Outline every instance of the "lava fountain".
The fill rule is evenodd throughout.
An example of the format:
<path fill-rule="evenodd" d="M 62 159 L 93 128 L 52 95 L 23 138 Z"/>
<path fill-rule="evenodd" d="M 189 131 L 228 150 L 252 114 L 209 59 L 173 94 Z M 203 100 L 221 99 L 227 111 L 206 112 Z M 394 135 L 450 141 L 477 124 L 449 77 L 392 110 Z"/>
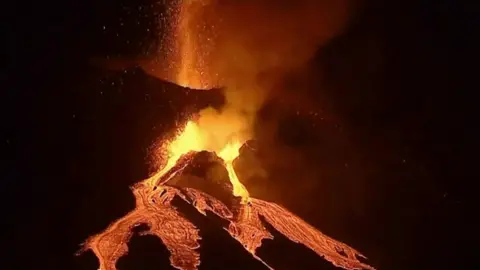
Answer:
<path fill-rule="evenodd" d="M 213 32 L 205 24 L 199 25 L 195 19 L 195 15 L 200 8 L 210 0 L 190 0 L 186 1 L 180 0 L 173 0 L 170 5 L 169 14 L 170 19 L 169 32 L 166 42 L 170 45 L 167 54 L 167 59 L 170 67 L 166 77 L 171 81 L 182 86 L 197 89 L 209 89 L 218 86 L 215 79 L 210 76 L 212 74 L 208 70 L 209 65 L 205 63 L 209 58 L 208 54 L 213 48 L 212 40 Z"/>

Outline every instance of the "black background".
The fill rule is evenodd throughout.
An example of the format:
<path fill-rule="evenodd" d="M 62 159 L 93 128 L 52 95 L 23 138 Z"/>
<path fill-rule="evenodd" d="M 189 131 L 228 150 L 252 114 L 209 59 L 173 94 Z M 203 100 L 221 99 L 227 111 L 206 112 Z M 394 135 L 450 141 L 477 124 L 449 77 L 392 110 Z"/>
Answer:
<path fill-rule="evenodd" d="M 466 245 L 472 236 L 473 218 L 466 209 L 472 200 L 475 165 L 474 145 L 469 138 L 475 138 L 476 123 L 466 118 L 474 101 L 466 96 L 466 88 L 475 89 L 468 81 L 453 84 L 450 80 L 454 60 L 460 59 L 467 46 L 457 35 L 471 31 L 469 17 L 474 11 L 464 8 L 462 16 L 446 1 L 367 1 L 346 31 L 320 51 L 310 64 L 323 78 L 321 84 L 295 92 L 300 103 L 308 99 L 309 106 L 292 105 L 284 106 L 274 100 L 265 109 L 259 125 L 259 142 L 265 135 L 264 160 L 273 180 L 249 184 L 254 195 L 279 202 L 327 234 L 360 249 L 378 269 L 469 269 L 471 249 Z M 2 76 L 1 150 L 2 156 L 2 223 L 6 225 L 7 255 L 17 263 L 12 269 L 95 269 L 95 260 L 91 253 L 76 259 L 73 254 L 87 236 L 100 231 L 134 206 L 128 186 L 148 175 L 150 150 L 154 142 L 200 107 L 221 102 L 219 91 L 202 92 L 189 91 L 147 76 L 141 70 L 111 71 L 92 64 L 92 59 L 137 56 L 149 52 L 148 47 L 155 35 L 154 13 L 162 10 L 145 1 L 52 1 L 11 3 L 2 9 L 8 30 L 5 35 L 7 70 Z M 200 217 L 190 212 L 205 233 L 202 258 L 204 269 L 247 268 L 255 264 L 227 237 L 223 237 Z M 144 256 L 134 262 L 120 259 L 120 269 L 160 269 L 153 266 L 168 267 L 167 251 L 158 240 L 133 237 L 131 257 Z M 278 235 L 279 243 L 268 255 L 272 265 L 289 265 L 289 269 L 319 269 L 321 264 L 312 266 L 303 261 L 315 257 L 307 254 L 289 260 L 287 254 L 298 254 Z M 300 164 L 311 169 L 301 175 L 292 164 L 289 172 L 279 170 L 283 160 L 290 164 L 291 152 L 301 153 Z M 266 126 L 273 118 L 278 125 L 274 141 L 285 147 L 272 147 L 262 129 L 262 120 Z M 475 69 L 466 64 L 454 64 L 465 75 Z"/>

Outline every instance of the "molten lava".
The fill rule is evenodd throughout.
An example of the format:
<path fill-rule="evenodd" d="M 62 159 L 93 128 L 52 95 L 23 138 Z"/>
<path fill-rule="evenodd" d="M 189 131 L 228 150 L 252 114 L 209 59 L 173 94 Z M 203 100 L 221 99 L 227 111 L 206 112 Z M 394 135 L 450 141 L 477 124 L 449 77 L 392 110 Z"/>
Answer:
<path fill-rule="evenodd" d="M 198 230 L 195 225 L 185 218 L 171 203 L 176 196 L 188 202 L 204 215 L 209 211 L 230 223 L 226 229 L 253 257 L 265 264 L 268 268 L 273 269 L 256 255 L 256 250 L 261 246 L 263 239 L 273 239 L 272 235 L 264 226 L 260 218 L 262 217 L 278 231 L 294 242 L 301 243 L 335 265 L 347 269 L 375 269 L 361 262 L 356 258 L 363 257 L 359 252 L 343 243 L 335 240 L 325 235 L 301 219 L 277 204 L 250 197 L 245 187 L 238 179 L 233 166 L 233 161 L 239 154 L 239 148 L 243 143 L 234 137 L 221 148 L 216 148 L 207 138 L 208 132 L 199 128 L 196 122 L 189 121 L 179 135 L 166 146 L 168 159 L 163 169 L 151 177 L 133 186 L 132 191 L 136 200 L 136 205 L 135 209 L 108 226 L 106 230 L 87 239 L 80 252 L 90 249 L 95 253 L 99 260 L 101 270 L 116 270 L 115 265 L 119 258 L 127 254 L 128 250 L 127 244 L 131 238 L 133 229 L 137 226 L 144 224 L 148 225 L 148 230 L 142 234 L 154 235 L 161 239 L 171 253 L 170 258 L 171 265 L 178 269 L 189 270 L 196 269 L 200 263 L 200 256 L 198 251 L 200 238 Z M 181 172 L 189 163 L 189 153 L 203 150 L 214 151 L 223 160 L 233 187 L 233 196 L 242 198 L 235 211 L 230 210 L 224 203 L 208 194 L 192 188 L 179 188 L 168 186 L 168 181 Z"/>
<path fill-rule="evenodd" d="M 217 155 L 224 160 L 226 168 L 227 169 L 230 181 L 233 187 L 233 195 L 237 197 L 242 197 L 242 202 L 247 202 L 249 197 L 249 193 L 243 184 L 239 180 L 236 174 L 233 166 L 233 162 L 235 158 L 239 156 L 239 151 L 241 144 L 237 142 L 226 145 Z"/>

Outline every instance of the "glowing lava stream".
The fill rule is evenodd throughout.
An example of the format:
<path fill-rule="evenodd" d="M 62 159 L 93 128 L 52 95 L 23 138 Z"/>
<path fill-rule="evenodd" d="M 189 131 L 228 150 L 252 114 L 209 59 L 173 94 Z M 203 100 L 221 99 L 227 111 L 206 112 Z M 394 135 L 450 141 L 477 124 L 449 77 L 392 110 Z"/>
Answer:
<path fill-rule="evenodd" d="M 224 160 L 226 168 L 227 169 L 230 181 L 233 187 L 233 195 L 237 197 L 241 197 L 243 203 L 248 202 L 249 198 L 249 194 L 247 190 L 243 184 L 239 180 L 236 174 L 233 166 L 233 162 L 235 158 L 239 156 L 239 150 L 242 144 L 236 143 L 227 144 L 217 155 Z"/>
<path fill-rule="evenodd" d="M 106 230 L 86 240 L 79 254 L 86 250 L 91 249 L 99 260 L 100 270 L 115 270 L 117 260 L 128 253 L 128 243 L 135 227 L 145 223 L 149 229 L 141 234 L 155 235 L 160 238 L 170 252 L 170 262 L 173 267 L 184 270 L 196 270 L 200 262 L 200 256 L 198 251 L 200 238 L 198 230 L 195 225 L 185 218 L 171 203 L 174 197 L 179 197 L 192 205 L 201 213 L 205 215 L 207 210 L 230 222 L 227 231 L 234 238 L 255 258 L 271 268 L 255 254 L 264 239 L 273 239 L 273 235 L 262 225 L 261 216 L 278 231 L 294 242 L 301 243 L 335 265 L 347 269 L 375 269 L 359 261 L 357 257 L 364 257 L 359 252 L 345 244 L 328 237 L 295 215 L 277 204 L 250 197 L 247 190 L 239 181 L 233 168 L 233 161 L 239 153 L 240 142 L 232 142 L 216 153 L 224 160 L 233 188 L 233 194 L 242 199 L 235 214 L 223 203 L 210 195 L 191 188 L 175 188 L 164 184 L 175 175 L 183 170 L 187 165 L 175 166 L 181 157 L 189 152 L 203 150 L 205 142 L 200 139 L 199 128 L 195 123 L 189 122 L 176 139 L 169 143 L 167 147 L 169 158 L 165 167 L 153 176 L 133 186 L 132 191 L 136 200 L 136 208 L 123 217 L 110 224 Z"/>

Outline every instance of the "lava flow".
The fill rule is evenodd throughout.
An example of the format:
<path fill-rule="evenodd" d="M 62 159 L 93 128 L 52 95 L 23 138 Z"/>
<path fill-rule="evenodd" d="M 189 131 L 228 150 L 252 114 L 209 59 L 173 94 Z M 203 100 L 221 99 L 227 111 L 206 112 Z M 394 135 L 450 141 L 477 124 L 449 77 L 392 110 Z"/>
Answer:
<path fill-rule="evenodd" d="M 236 138 L 220 148 L 212 147 L 206 139 L 204 131 L 194 122 L 190 121 L 174 140 L 167 144 L 166 150 L 169 158 L 164 168 L 151 177 L 133 186 L 132 191 L 136 199 L 136 205 L 135 209 L 111 224 L 102 232 L 87 239 L 80 252 L 91 249 L 99 260 L 100 270 L 115 270 L 117 260 L 128 253 L 128 243 L 135 227 L 144 224 L 148 226 L 148 230 L 142 233 L 159 237 L 170 252 L 170 261 L 172 266 L 178 269 L 189 270 L 197 268 L 200 263 L 200 256 L 198 251 L 200 238 L 199 231 L 194 224 L 184 217 L 171 203 L 176 196 L 188 202 L 204 215 L 209 211 L 230 222 L 227 231 L 255 258 L 264 263 L 266 267 L 273 269 L 256 255 L 256 250 L 261 246 L 264 239 L 274 239 L 262 223 L 260 216 L 278 231 L 294 242 L 302 244 L 309 248 L 336 266 L 346 269 L 375 269 L 361 262 L 356 258 L 363 257 L 359 252 L 343 243 L 335 240 L 325 235 L 295 215 L 277 204 L 250 197 L 249 193 L 237 177 L 233 165 L 233 160 L 239 155 L 239 148 L 244 142 Z M 233 187 L 233 196 L 241 198 L 234 212 L 221 201 L 201 191 L 190 188 L 179 188 L 168 185 L 168 181 L 176 175 L 180 174 L 189 163 L 192 152 L 197 152 L 204 150 L 214 151 L 223 160 Z"/>

